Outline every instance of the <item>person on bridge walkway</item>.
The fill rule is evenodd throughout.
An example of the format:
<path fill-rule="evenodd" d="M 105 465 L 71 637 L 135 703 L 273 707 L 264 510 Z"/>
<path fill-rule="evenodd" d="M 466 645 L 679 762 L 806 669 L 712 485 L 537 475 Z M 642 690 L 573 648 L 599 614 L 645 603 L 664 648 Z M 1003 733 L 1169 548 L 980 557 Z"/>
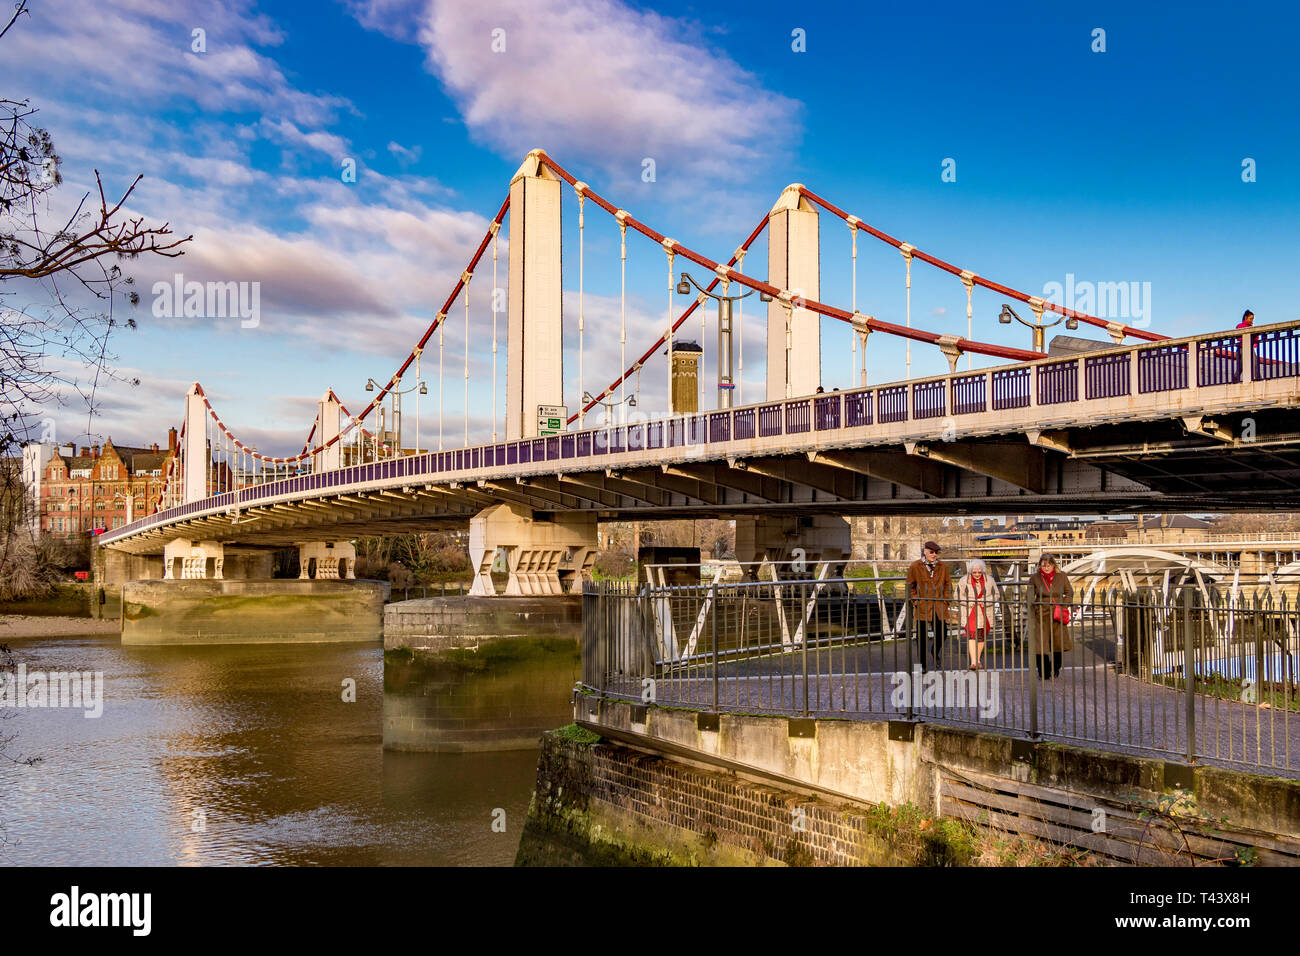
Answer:
<path fill-rule="evenodd" d="M 946 620 L 952 595 L 952 586 L 950 572 L 946 564 L 939 559 L 940 547 L 935 541 L 926 541 L 922 548 L 922 558 L 912 563 L 908 571 L 906 583 L 910 612 L 917 631 L 918 653 L 922 672 L 928 670 L 927 651 L 927 631 L 932 631 L 934 636 L 934 657 L 936 665 L 941 665 L 941 649 L 945 634 Z"/>
<path fill-rule="evenodd" d="M 1238 329 L 1253 327 L 1254 313 L 1248 309 L 1243 314 L 1242 321 L 1235 327 Z"/>
<path fill-rule="evenodd" d="M 1038 569 L 1030 578 L 1028 631 L 1031 649 L 1036 656 L 1039 675 L 1044 679 L 1052 679 L 1060 675 L 1063 652 L 1071 650 L 1072 644 L 1067 627 L 1070 619 L 1073 590 L 1067 575 L 1059 569 L 1053 554 L 1044 552 L 1040 559 Z"/>
<path fill-rule="evenodd" d="M 982 657 L 984 653 L 986 637 L 993 628 L 995 602 L 999 599 L 999 588 L 988 572 L 983 559 L 975 558 L 969 562 L 966 573 L 958 583 L 955 590 L 962 625 L 966 634 L 971 670 L 983 669 Z"/>

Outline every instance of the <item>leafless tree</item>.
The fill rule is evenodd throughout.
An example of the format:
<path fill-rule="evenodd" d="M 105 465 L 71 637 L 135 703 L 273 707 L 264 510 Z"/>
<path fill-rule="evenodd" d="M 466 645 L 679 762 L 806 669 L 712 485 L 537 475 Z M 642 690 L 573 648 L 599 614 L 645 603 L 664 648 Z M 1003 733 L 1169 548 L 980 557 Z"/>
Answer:
<path fill-rule="evenodd" d="M 61 162 L 49 132 L 33 122 L 38 109 L 28 100 L 0 97 L 0 457 L 12 462 L 20 446 L 33 439 L 38 412 L 55 404 L 79 400 L 86 408 L 90 433 L 99 387 L 108 380 L 127 380 L 115 370 L 109 340 L 115 329 L 136 327 L 135 319 L 119 314 L 140 300 L 121 264 L 142 255 L 179 256 L 192 237 L 175 237 L 168 224 L 154 225 L 126 210 L 141 177 L 137 176 L 115 201 L 109 199 L 97 169 L 94 187 L 77 200 L 63 201 Z M 22 482 L 4 481 L 0 489 L 0 581 L 18 559 L 29 560 L 36 542 L 24 544 L 10 540 L 25 531 Z M 26 0 L 20 0 L 0 30 L 0 42 L 28 11 Z"/>

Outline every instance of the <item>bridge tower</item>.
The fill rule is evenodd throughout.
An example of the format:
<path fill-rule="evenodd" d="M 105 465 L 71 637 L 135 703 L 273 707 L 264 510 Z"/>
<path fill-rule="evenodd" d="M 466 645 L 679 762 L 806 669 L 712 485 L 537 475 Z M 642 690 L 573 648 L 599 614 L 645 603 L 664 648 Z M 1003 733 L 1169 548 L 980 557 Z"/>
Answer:
<path fill-rule="evenodd" d="M 314 447 L 321 447 L 339 435 L 341 426 L 341 414 L 339 400 L 329 388 L 318 403 L 317 428 Z M 313 456 L 313 472 L 318 473 L 342 468 L 342 441 L 336 441 Z"/>
<path fill-rule="evenodd" d="M 188 504 L 208 497 L 208 479 L 210 455 L 207 438 L 207 425 L 208 413 L 200 385 L 195 381 L 186 394 L 184 422 L 184 446 L 181 459 L 183 477 L 182 492 L 183 503 Z"/>
<path fill-rule="evenodd" d="M 796 307 L 799 297 L 820 301 L 819 218 L 816 208 L 802 195 L 800 183 L 787 186 L 770 212 L 768 227 L 769 256 L 768 283 L 791 293 L 790 302 L 775 297 L 768 305 L 767 340 L 767 401 L 813 394 L 820 383 L 820 315 L 809 310 Z"/>
<path fill-rule="evenodd" d="M 541 161 L 543 150 L 532 150 L 513 178 L 510 187 L 510 207 L 506 441 L 512 441 L 536 435 L 538 405 L 563 405 L 561 180 Z"/>

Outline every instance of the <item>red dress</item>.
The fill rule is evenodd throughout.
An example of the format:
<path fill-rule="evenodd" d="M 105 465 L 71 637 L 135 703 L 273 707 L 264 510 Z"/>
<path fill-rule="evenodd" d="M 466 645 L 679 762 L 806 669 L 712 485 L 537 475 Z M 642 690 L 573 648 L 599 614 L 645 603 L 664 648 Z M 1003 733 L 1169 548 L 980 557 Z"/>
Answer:
<path fill-rule="evenodd" d="M 972 587 L 974 594 L 974 600 L 966 622 L 967 634 L 972 637 L 984 636 L 988 629 L 979 627 L 982 618 L 987 625 L 988 619 L 988 613 L 986 609 L 981 613 L 985 589 L 983 575 L 972 576 Z"/>

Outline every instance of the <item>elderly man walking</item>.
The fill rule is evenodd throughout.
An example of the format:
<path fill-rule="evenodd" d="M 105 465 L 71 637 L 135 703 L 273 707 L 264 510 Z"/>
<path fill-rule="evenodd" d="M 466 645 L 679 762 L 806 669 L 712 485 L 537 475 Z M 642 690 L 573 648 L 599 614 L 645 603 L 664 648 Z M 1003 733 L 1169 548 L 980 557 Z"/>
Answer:
<path fill-rule="evenodd" d="M 918 652 L 922 672 L 928 669 L 928 632 L 932 631 L 934 636 L 934 659 L 937 666 L 941 666 L 941 651 L 944 638 L 949 604 L 952 596 L 951 576 L 947 565 L 939 559 L 941 547 L 933 540 L 923 543 L 922 557 L 909 567 L 906 583 L 910 611 L 917 630 Z"/>

